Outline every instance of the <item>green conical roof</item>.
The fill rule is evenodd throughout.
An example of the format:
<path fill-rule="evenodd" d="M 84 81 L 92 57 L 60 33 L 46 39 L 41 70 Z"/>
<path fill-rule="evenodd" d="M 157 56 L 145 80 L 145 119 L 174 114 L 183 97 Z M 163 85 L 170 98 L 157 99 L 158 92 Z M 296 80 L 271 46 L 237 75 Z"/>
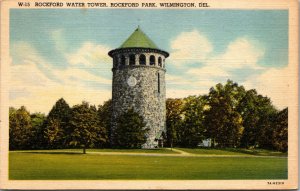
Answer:
<path fill-rule="evenodd" d="M 158 49 L 154 42 L 138 27 L 131 35 L 120 47 L 121 48 L 147 48 Z"/>

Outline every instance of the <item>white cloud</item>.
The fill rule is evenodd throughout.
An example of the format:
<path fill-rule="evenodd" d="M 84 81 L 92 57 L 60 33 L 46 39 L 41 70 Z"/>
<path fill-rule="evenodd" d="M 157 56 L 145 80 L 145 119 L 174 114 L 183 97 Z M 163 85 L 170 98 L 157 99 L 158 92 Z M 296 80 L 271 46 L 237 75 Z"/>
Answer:
<path fill-rule="evenodd" d="M 36 87 L 43 86 L 46 84 L 50 84 L 52 81 L 47 78 L 36 66 L 35 63 L 31 62 L 32 63 L 27 63 L 23 65 L 15 65 L 11 66 L 11 77 L 10 84 L 12 87 L 16 87 L 21 86 L 19 87 L 24 87 L 24 85 L 29 84 Z"/>
<path fill-rule="evenodd" d="M 227 47 L 223 53 L 213 55 L 212 53 L 213 47 L 211 42 L 202 34 L 195 30 L 191 32 L 183 32 L 171 42 L 171 47 L 172 49 L 170 59 L 170 65 L 174 65 L 178 67 L 184 67 L 188 63 L 199 63 L 199 67 L 195 69 L 202 69 L 201 70 L 201 73 L 210 75 L 221 76 L 228 76 L 228 72 L 229 72 L 233 69 L 249 68 L 254 69 L 262 69 L 264 68 L 258 65 L 258 61 L 263 57 L 265 53 L 265 49 L 258 41 L 245 37 L 240 37 L 229 43 Z M 196 72 L 192 71 L 196 68 L 192 68 L 187 72 L 190 74 L 195 74 Z M 200 70 L 196 71 L 200 73 Z"/>
<path fill-rule="evenodd" d="M 207 92 L 198 90 L 180 89 L 168 88 L 166 92 L 166 97 L 169 98 L 184 98 L 191 95 L 202 95 L 200 94 L 208 93 L 208 89 Z"/>
<path fill-rule="evenodd" d="M 253 40 L 251 40 L 245 37 L 241 37 L 243 38 L 238 38 L 232 42 L 227 46 L 227 48 L 224 53 L 216 56 L 210 59 L 206 60 L 205 64 L 210 66 L 212 65 L 217 67 L 221 67 L 224 70 L 234 69 L 238 69 L 248 67 L 254 69 L 262 69 L 262 67 L 257 64 L 258 60 L 262 58 L 265 52 L 265 49 L 257 42 Z"/>
<path fill-rule="evenodd" d="M 177 76 L 166 74 L 167 84 L 177 85 L 179 88 L 167 89 L 167 97 L 185 97 L 189 95 L 196 95 L 206 93 L 208 92 L 209 88 L 220 82 L 225 83 L 227 79 L 232 79 L 237 77 L 235 76 L 244 75 L 237 73 L 239 69 L 247 69 L 253 73 L 247 73 L 248 76 L 246 80 L 236 82 L 243 85 L 248 89 L 254 88 L 261 94 L 270 97 L 274 105 L 280 109 L 288 105 L 289 96 L 289 82 L 291 71 L 288 67 L 282 68 L 271 68 L 263 67 L 258 64 L 259 60 L 263 58 L 266 51 L 263 45 L 257 41 L 248 37 L 240 37 L 229 43 L 224 52 L 216 55 L 212 55 L 212 43 L 202 34 L 194 30 L 195 31 L 182 33 L 170 44 L 173 51 L 171 54 L 171 58 L 170 65 L 175 65 L 182 73 Z M 198 67 L 192 66 L 184 68 L 186 62 L 200 63 Z M 252 71 L 260 71 L 259 74 Z M 188 85 L 191 89 L 186 88 Z"/>
<path fill-rule="evenodd" d="M 103 45 L 98 45 L 90 42 L 86 42 L 75 52 L 70 54 L 66 54 L 66 57 L 68 61 L 68 63 L 74 66 L 78 65 L 82 65 L 87 67 L 96 66 L 102 64 L 105 68 L 110 67 L 111 61 L 110 57 L 108 55 L 109 50 L 111 50 L 110 48 Z"/>
<path fill-rule="evenodd" d="M 192 80 L 191 79 L 187 78 L 184 76 L 177 75 L 173 75 L 168 73 L 166 73 L 166 79 L 165 79 L 167 84 L 178 85 L 188 85 L 192 83 Z"/>
<path fill-rule="evenodd" d="M 80 85 L 84 86 L 86 85 L 85 83 L 91 82 L 105 84 L 111 84 L 111 80 L 109 80 L 100 76 L 97 76 L 86 71 L 82 69 L 78 68 L 69 68 L 65 70 L 57 70 L 54 72 L 57 77 L 61 77 L 59 78 L 66 84 L 77 86 Z"/>
<path fill-rule="evenodd" d="M 218 67 L 214 65 L 208 66 L 210 65 L 205 65 L 204 67 L 198 68 L 194 68 L 187 70 L 187 74 L 197 76 L 200 78 L 205 78 L 215 76 L 228 78 L 230 76 L 228 72 L 221 67 Z"/>
<path fill-rule="evenodd" d="M 265 52 L 264 48 L 256 41 L 245 37 L 240 37 L 229 43 L 227 47 L 223 53 L 212 55 L 213 45 L 205 36 L 195 29 L 194 31 L 188 32 L 183 32 L 171 42 L 171 47 L 173 50 L 171 54 L 171 61 L 169 61 L 171 66 L 175 65 L 179 69 L 182 71 L 182 75 L 189 79 L 194 79 L 190 81 L 190 85 L 197 84 L 209 88 L 213 85 L 212 82 L 217 78 L 226 80 L 232 77 L 233 72 L 237 69 L 248 68 L 253 70 L 264 69 L 256 63 L 263 57 Z M 184 68 L 188 62 L 199 63 L 199 66 L 189 66 Z M 170 80 L 180 81 L 173 78 Z M 182 82 L 178 82 L 177 84 L 182 84 Z"/>
<path fill-rule="evenodd" d="M 188 32 L 184 32 L 180 34 L 171 43 L 171 47 L 173 51 L 172 51 L 170 55 L 171 63 L 175 65 L 180 65 L 186 63 L 197 62 L 205 60 L 207 58 L 208 54 L 212 52 L 213 48 L 213 47 L 209 40 L 203 34 L 196 30 L 195 30 Z"/>
<path fill-rule="evenodd" d="M 274 105 L 278 107 L 278 109 L 283 109 L 283 108 L 288 106 L 289 100 L 292 98 L 288 97 L 291 95 L 290 85 L 291 81 L 291 76 L 292 72 L 290 67 L 288 65 L 287 67 L 281 68 L 272 68 L 268 69 L 263 73 L 259 75 L 252 75 L 249 79 L 248 78 L 244 84 L 247 89 L 252 89 L 252 88 L 257 90 L 259 94 L 270 97 Z"/>
<path fill-rule="evenodd" d="M 11 93 L 10 106 L 19 107 L 24 104 L 31 112 L 38 112 L 38 111 L 46 113 L 51 109 L 53 105 L 59 98 L 63 97 L 70 105 L 79 104 L 84 100 L 97 105 L 111 98 L 111 91 L 100 87 L 98 88 L 90 87 L 86 84 L 92 82 L 110 85 L 112 81 L 103 77 L 92 74 L 81 68 L 72 67 L 62 70 L 54 67 L 42 57 L 38 53 L 30 44 L 22 42 L 13 45 L 16 49 L 13 50 L 14 54 L 19 56 L 17 60 L 20 63 L 16 64 L 16 59 L 12 59 L 13 63 L 10 67 L 11 74 L 10 87 L 10 95 Z M 53 79 L 48 77 L 45 73 L 45 69 L 52 75 Z"/>
<path fill-rule="evenodd" d="M 213 86 L 218 82 L 212 79 L 208 78 L 204 78 L 197 74 L 195 75 L 190 74 L 188 78 L 186 75 L 176 75 L 166 74 L 166 96 L 172 98 L 181 98 L 186 97 L 190 95 L 198 95 L 207 94 L 209 89 Z"/>

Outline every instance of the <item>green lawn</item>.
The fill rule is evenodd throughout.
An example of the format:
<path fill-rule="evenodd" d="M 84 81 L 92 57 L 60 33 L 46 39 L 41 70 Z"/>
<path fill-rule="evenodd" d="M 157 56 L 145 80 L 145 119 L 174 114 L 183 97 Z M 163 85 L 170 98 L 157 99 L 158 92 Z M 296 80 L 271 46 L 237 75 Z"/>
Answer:
<path fill-rule="evenodd" d="M 211 179 L 287 179 L 287 158 L 269 157 L 202 157 L 150 156 L 107 155 L 70 153 L 58 152 L 51 153 L 17 152 L 11 152 L 9 156 L 9 178 L 15 180 L 86 180 L 119 179 L 129 179 L 133 180 L 138 179 L 168 179 L 173 180 L 188 179 L 193 180 L 200 179 L 204 180 Z"/>
<path fill-rule="evenodd" d="M 266 156 L 287 156 L 287 153 L 284 153 L 276 151 L 272 151 L 261 149 L 238 149 L 230 148 L 220 149 L 202 148 L 191 149 L 189 148 L 177 148 L 179 149 L 189 153 L 195 154 L 212 155 L 245 155 Z"/>
<path fill-rule="evenodd" d="M 158 153 L 163 154 L 165 153 L 170 154 L 174 154 L 178 153 L 168 149 L 88 149 L 87 152 L 91 151 L 94 152 L 124 152 L 141 153 Z"/>
<path fill-rule="evenodd" d="M 123 152 L 134 153 L 150 153 L 169 154 L 176 154 L 178 153 L 171 150 L 163 148 L 159 149 L 87 149 L 86 151 L 87 153 L 92 152 L 120 152 L 125 153 Z M 55 150 L 24 150 L 20 152 L 30 152 L 49 153 L 55 153 L 60 154 L 61 152 L 70 153 L 74 153 L 74 154 L 78 153 L 82 153 L 84 151 L 81 149 L 59 149 Z"/>

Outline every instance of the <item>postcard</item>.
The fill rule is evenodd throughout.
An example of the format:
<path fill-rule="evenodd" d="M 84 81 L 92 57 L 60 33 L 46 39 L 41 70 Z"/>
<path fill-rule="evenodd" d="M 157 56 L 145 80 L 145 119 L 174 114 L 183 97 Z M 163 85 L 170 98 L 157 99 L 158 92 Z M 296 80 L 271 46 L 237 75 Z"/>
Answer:
<path fill-rule="evenodd" d="M 131 190 L 135 189 L 170 190 L 226 190 L 230 189 L 271 190 L 298 189 L 298 4 L 295 0 L 268 0 L 264 1 L 232 0 L 225 1 L 211 0 L 156 0 L 142 1 L 90 0 L 86 1 L 76 0 L 2 0 L 1 9 L 0 121 L 0 189 L 46 190 L 63 189 Z"/>

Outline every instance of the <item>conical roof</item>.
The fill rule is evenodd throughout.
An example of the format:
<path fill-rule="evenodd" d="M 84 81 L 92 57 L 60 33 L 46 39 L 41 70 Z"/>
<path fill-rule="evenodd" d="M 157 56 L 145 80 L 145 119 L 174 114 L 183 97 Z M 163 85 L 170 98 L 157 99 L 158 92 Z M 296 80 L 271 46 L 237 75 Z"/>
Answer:
<path fill-rule="evenodd" d="M 120 47 L 121 48 L 147 48 L 158 49 L 154 42 L 138 27 L 131 35 Z"/>

